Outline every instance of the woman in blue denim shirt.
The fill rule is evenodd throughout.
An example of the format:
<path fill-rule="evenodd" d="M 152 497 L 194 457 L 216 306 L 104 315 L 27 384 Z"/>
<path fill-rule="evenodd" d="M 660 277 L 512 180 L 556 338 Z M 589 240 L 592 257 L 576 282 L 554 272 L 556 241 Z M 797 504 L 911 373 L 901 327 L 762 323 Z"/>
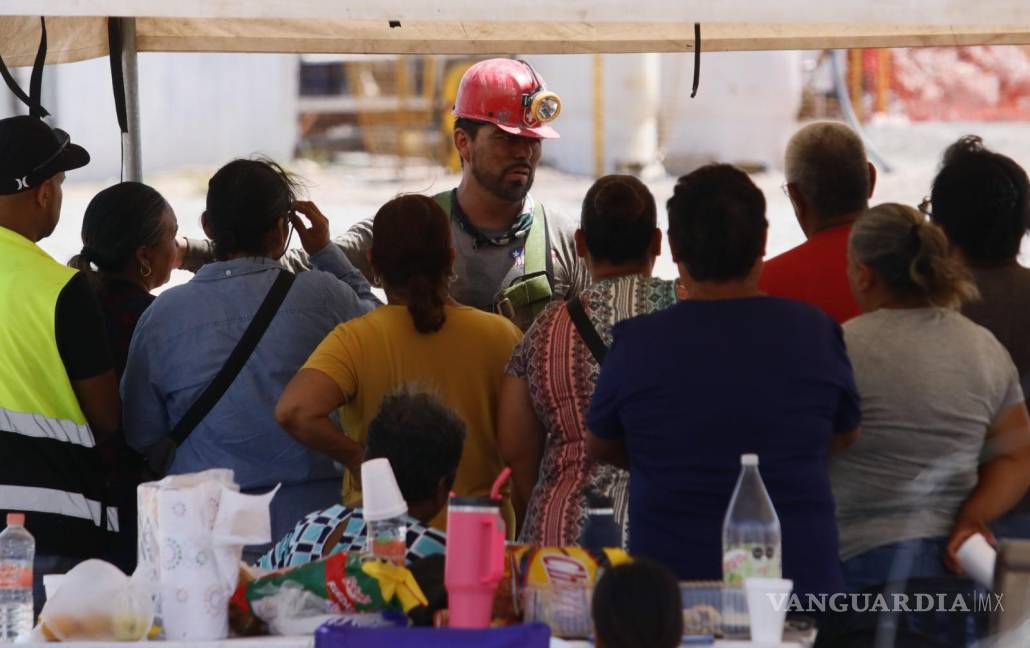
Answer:
<path fill-rule="evenodd" d="M 168 473 L 179 474 L 214 468 L 231 468 L 244 492 L 264 492 L 282 482 L 282 488 L 272 502 L 272 538 L 281 537 L 306 512 L 339 502 L 341 471 L 332 461 L 294 441 L 277 423 L 272 413 L 282 390 L 322 339 L 338 324 L 368 312 L 379 304 L 366 280 L 337 247 L 329 244 L 328 221 L 312 203 L 295 201 L 295 180 L 273 161 L 235 159 L 210 179 L 203 228 L 213 244 L 216 261 L 202 266 L 191 281 L 163 292 L 142 316 L 133 337 L 121 386 L 127 442 L 140 452 L 167 441 L 171 431 L 219 371 L 245 331 L 279 273 L 281 257 L 288 246 L 291 226 L 297 231 L 316 271 L 300 273 L 257 347 L 227 391 L 176 452 Z M 307 227 L 297 212 L 311 220 Z"/>

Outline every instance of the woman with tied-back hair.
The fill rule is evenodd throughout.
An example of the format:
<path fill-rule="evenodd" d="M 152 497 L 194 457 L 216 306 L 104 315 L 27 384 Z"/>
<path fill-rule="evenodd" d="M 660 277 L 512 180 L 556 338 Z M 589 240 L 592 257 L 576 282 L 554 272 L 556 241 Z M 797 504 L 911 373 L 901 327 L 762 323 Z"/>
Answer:
<path fill-rule="evenodd" d="M 554 302 L 541 314 L 513 352 L 502 388 L 498 435 L 502 456 L 512 469 L 513 502 L 520 521 L 520 542 L 537 545 L 562 546 L 578 544 L 587 517 L 588 497 L 599 495 L 612 500 L 616 520 L 628 535 L 628 471 L 591 461 L 586 454 L 586 413 L 601 367 L 576 327 L 565 301 Z M 606 347 L 611 345 L 613 326 L 620 321 L 668 307 L 676 301 L 674 282 L 650 276 L 661 247 L 661 233 L 657 226 L 657 211 L 653 195 L 639 179 L 625 175 L 608 175 L 597 180 L 586 193 L 582 205 L 580 226 L 575 235 L 576 248 L 596 283 L 578 295 L 585 315 Z"/>
<path fill-rule="evenodd" d="M 1015 367 L 1007 351 L 990 332 L 967 319 L 956 310 L 977 293 L 967 269 L 949 251 L 945 234 L 911 207 L 886 203 L 868 210 L 855 224 L 849 240 L 849 281 L 862 314 L 844 325 L 845 339 L 862 402 L 862 436 L 847 452 L 831 459 L 830 475 L 836 501 L 841 555 L 846 585 L 854 591 L 899 578 L 941 576 L 958 569 L 955 552 L 965 539 L 977 532 L 994 539 L 986 525 L 1013 507 L 1030 486 L 1030 422 Z"/>
<path fill-rule="evenodd" d="M 150 291 L 167 283 L 173 270 L 180 264 L 175 240 L 178 229 L 176 215 L 161 194 L 148 185 L 136 182 L 122 182 L 99 192 L 86 207 L 81 230 L 82 251 L 70 261 L 70 265 L 86 272 L 94 281 L 105 316 L 114 355 L 116 373 L 120 379 L 125 367 L 129 344 L 139 318 L 156 297 Z"/>
<path fill-rule="evenodd" d="M 365 313 L 379 304 L 363 276 L 329 240 L 329 221 L 312 202 L 297 201 L 298 181 L 276 163 L 262 159 L 238 159 L 224 165 L 209 181 L 202 224 L 216 251 L 217 261 L 204 265 L 188 283 L 162 292 L 140 319 L 133 337 L 121 386 L 127 441 L 151 459 L 172 455 L 168 473 L 175 474 L 230 467 L 243 492 L 265 492 L 279 483 L 283 485 L 271 503 L 272 536 L 278 538 L 314 507 L 327 507 L 338 500 L 339 469 L 327 458 L 300 445 L 284 432 L 274 418 L 274 405 L 283 388 L 322 338 L 338 324 Z M 318 271 L 298 274 L 263 335 L 231 384 L 176 450 L 170 436 L 175 428 L 226 363 L 283 270 L 279 260 L 289 244 L 292 226 Z M 248 558 L 257 558 L 265 549 L 257 546 L 246 551 Z"/>
<path fill-rule="evenodd" d="M 102 190 L 90 202 L 84 214 L 81 232 L 82 250 L 68 264 L 85 272 L 95 286 L 111 344 L 116 376 L 120 379 L 125 368 L 130 342 L 139 319 L 155 298 L 150 291 L 165 284 L 179 263 L 175 239 L 178 227 L 175 213 L 160 193 L 148 185 L 136 182 L 123 182 Z M 106 558 L 130 574 L 135 569 L 137 537 L 136 510 L 136 488 L 143 479 L 141 458 L 127 446 L 124 435 L 120 433 L 97 447 L 105 466 L 109 503 L 119 508 L 119 530 L 108 551 Z"/>
<path fill-rule="evenodd" d="M 334 329 L 284 390 L 275 412 L 280 423 L 295 439 L 345 465 L 344 504 L 350 506 L 360 501 L 360 469 L 368 426 L 386 395 L 408 382 L 430 389 L 467 423 L 467 436 L 453 488 L 458 495 L 486 495 L 502 467 L 495 436 L 498 398 L 505 365 L 521 334 L 516 326 L 502 317 L 458 304 L 448 295 L 454 259 L 448 216 L 431 198 L 419 195 L 403 195 L 384 204 L 374 217 L 370 263 L 385 289 L 388 305 Z M 341 406 L 342 433 L 329 416 Z M 441 511 L 432 524 L 443 529 L 446 514 Z"/>

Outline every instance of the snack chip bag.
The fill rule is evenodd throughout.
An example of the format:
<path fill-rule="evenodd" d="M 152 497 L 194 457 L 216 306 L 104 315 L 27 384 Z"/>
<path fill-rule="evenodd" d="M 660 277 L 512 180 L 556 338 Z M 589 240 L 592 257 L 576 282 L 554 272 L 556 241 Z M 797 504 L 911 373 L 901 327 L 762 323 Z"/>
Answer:
<path fill-rule="evenodd" d="M 323 559 L 285 570 L 277 571 L 240 584 L 230 601 L 230 617 L 234 629 L 241 634 L 253 634 L 260 631 L 261 622 L 267 624 L 270 631 L 276 634 L 287 634 L 286 627 L 294 628 L 298 619 L 331 617 L 351 613 L 372 613 L 395 610 L 405 613 L 427 602 L 412 573 L 406 568 L 378 561 L 364 561 L 358 553 L 339 552 Z"/>
<path fill-rule="evenodd" d="M 599 553 L 579 547 L 539 547 L 528 545 L 509 545 L 506 549 L 504 576 L 498 586 L 493 613 L 494 619 L 507 623 L 515 623 L 523 620 L 525 609 L 524 593 L 529 589 L 563 588 L 579 586 L 592 587 L 603 570 L 630 561 L 630 557 L 624 550 L 617 548 L 607 548 Z"/>

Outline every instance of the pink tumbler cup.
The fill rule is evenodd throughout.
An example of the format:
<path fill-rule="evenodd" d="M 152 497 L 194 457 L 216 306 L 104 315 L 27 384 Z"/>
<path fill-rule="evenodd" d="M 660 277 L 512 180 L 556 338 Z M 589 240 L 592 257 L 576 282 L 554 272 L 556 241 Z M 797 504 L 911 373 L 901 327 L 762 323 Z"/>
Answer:
<path fill-rule="evenodd" d="M 456 628 L 486 628 L 490 625 L 494 595 L 504 572 L 505 524 L 499 513 L 499 502 L 485 497 L 450 497 L 447 518 L 447 537 L 445 568 L 445 585 L 448 592 L 449 608 L 449 626 Z"/>

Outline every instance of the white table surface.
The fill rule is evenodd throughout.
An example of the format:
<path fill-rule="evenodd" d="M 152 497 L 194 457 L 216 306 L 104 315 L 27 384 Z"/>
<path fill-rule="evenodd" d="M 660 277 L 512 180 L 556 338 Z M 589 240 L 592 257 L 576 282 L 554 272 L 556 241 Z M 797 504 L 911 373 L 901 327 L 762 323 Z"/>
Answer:
<path fill-rule="evenodd" d="M 800 648 L 803 644 L 795 642 L 775 644 L 758 644 L 745 640 L 718 640 L 711 644 L 682 644 L 687 648 L 694 646 L 702 647 L 708 645 L 713 645 L 719 648 Z M 558 639 L 551 639 L 551 648 L 593 648 L 594 644 L 588 641 L 565 641 Z"/>
<path fill-rule="evenodd" d="M 298 637 L 262 637 L 229 639 L 220 641 L 166 641 L 117 643 L 111 642 L 73 642 L 69 644 L 77 648 L 109 648 L 113 646 L 119 648 L 178 648 L 314 648 L 314 636 L 300 636 Z M 588 641 L 565 641 L 558 639 L 552 639 L 551 648 L 589 648 L 594 645 Z M 752 648 L 758 645 L 748 641 L 718 640 L 714 645 L 720 648 Z M 794 643 L 784 643 L 777 646 L 762 645 L 762 648 L 798 648 L 802 644 Z M 44 648 L 54 648 L 54 643 L 24 643 L 17 645 Z"/>

